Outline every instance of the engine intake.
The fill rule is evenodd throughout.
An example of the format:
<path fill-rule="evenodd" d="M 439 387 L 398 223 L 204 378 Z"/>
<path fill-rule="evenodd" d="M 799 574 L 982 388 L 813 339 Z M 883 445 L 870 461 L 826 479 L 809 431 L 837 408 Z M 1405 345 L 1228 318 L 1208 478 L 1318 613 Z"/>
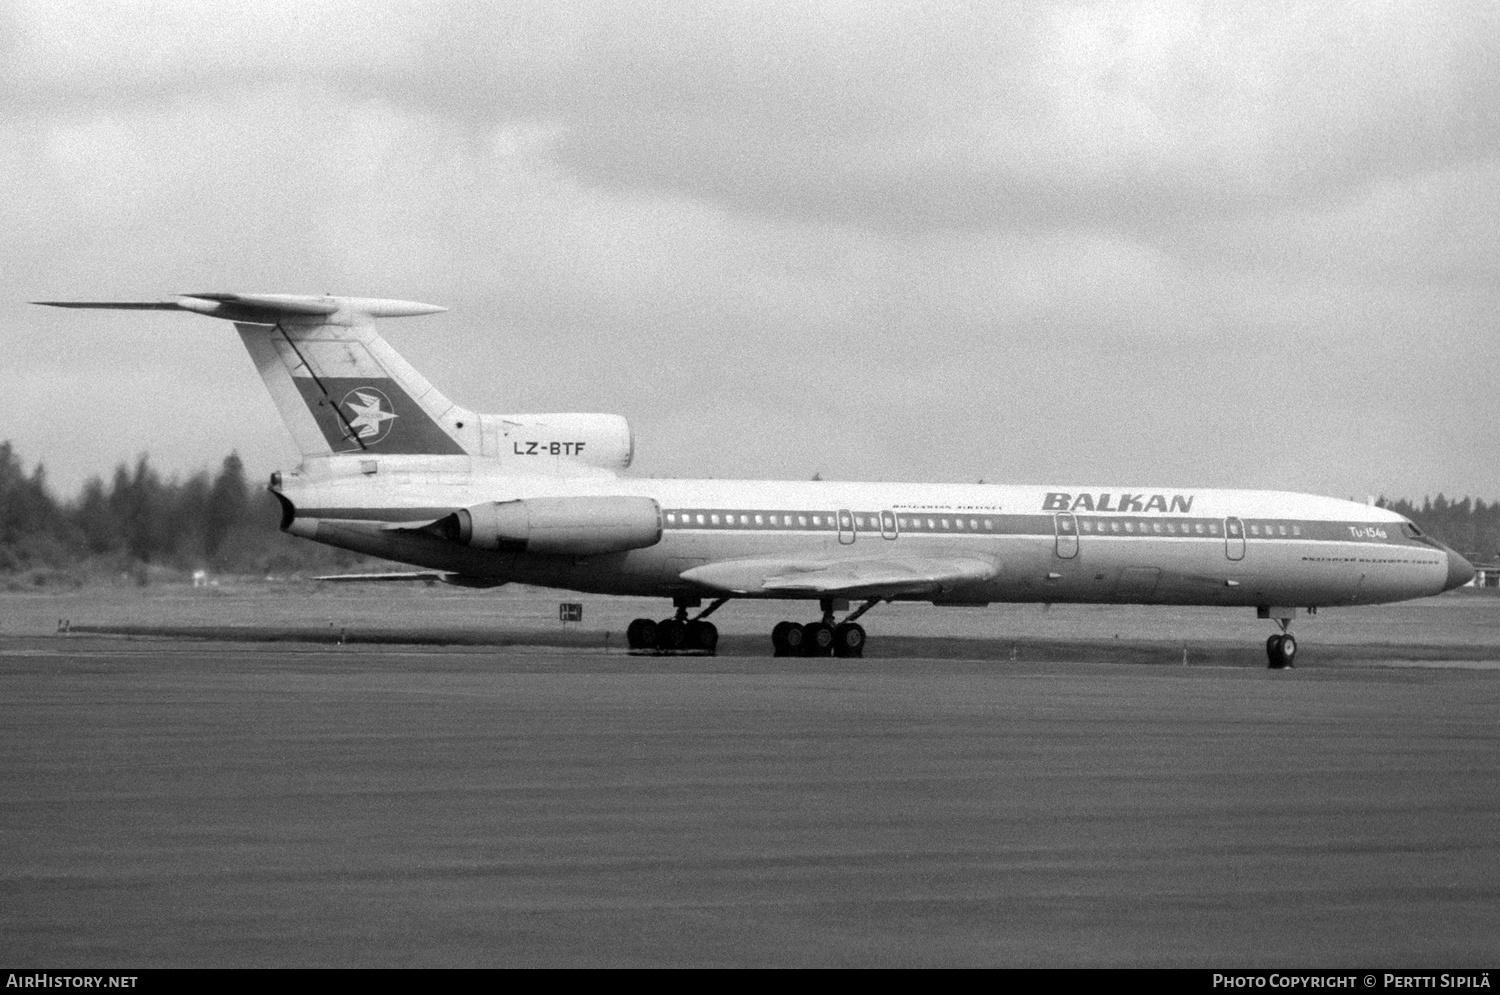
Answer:
<path fill-rule="evenodd" d="M 663 527 L 660 505 L 652 498 L 629 496 L 537 498 L 483 504 L 460 510 L 438 523 L 440 531 L 450 540 L 478 548 L 549 555 L 589 556 L 648 547 L 660 541 Z"/>

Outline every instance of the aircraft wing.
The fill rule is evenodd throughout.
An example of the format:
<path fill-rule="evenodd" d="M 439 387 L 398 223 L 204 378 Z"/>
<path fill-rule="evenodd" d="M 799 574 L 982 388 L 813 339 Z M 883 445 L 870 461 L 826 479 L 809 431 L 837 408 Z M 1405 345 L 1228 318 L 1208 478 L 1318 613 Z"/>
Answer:
<path fill-rule="evenodd" d="M 440 582 L 454 586 L 473 588 L 485 588 L 502 586 L 505 581 L 450 572 L 432 571 L 405 571 L 398 572 L 355 573 L 317 576 L 312 579 L 321 582 L 400 582 L 407 581 Z"/>
<path fill-rule="evenodd" d="M 959 555 L 945 556 L 901 556 L 889 555 L 865 558 L 820 559 L 757 558 L 721 561 L 687 569 L 680 578 L 731 594 L 775 593 L 813 597 L 886 597 L 944 593 L 961 586 L 991 579 L 998 571 L 998 565 L 988 557 Z"/>

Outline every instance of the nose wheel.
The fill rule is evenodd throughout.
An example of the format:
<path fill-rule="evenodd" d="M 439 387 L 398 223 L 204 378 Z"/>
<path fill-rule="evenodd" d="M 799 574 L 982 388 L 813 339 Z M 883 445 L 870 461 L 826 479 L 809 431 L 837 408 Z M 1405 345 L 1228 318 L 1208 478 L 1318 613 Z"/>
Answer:
<path fill-rule="evenodd" d="M 1293 669 L 1297 650 L 1297 644 L 1295 638 L 1289 633 L 1275 634 L 1268 638 L 1266 646 L 1268 658 L 1268 665 L 1270 669 Z"/>
<path fill-rule="evenodd" d="M 1289 606 L 1257 606 L 1256 611 L 1257 618 L 1273 620 L 1281 631 L 1269 637 L 1266 643 L 1266 647 L 1269 669 L 1293 669 L 1297 652 L 1297 643 L 1290 631 L 1290 626 L 1297 613 L 1297 608 Z M 1316 606 L 1306 608 L 1307 614 L 1316 614 Z"/>

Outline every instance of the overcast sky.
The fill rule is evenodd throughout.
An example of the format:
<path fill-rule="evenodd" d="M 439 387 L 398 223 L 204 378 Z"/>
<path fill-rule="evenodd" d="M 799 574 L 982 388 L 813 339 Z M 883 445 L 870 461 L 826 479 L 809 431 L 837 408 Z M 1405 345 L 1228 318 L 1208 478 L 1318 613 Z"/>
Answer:
<path fill-rule="evenodd" d="M 448 314 L 383 323 L 389 341 L 456 402 L 484 411 L 614 411 L 632 421 L 640 475 L 1147 484 L 1283 488 L 1339 495 L 1500 494 L 1500 7 L 1492 3 L 809 3 L 626 4 L 0 1 L 0 431 L 65 494 L 144 450 L 165 473 L 191 474 L 237 449 L 257 476 L 298 458 L 231 325 L 179 313 L 63 312 L 24 305 L 32 299 L 152 299 L 189 291 L 344 293 L 442 303 Z"/>

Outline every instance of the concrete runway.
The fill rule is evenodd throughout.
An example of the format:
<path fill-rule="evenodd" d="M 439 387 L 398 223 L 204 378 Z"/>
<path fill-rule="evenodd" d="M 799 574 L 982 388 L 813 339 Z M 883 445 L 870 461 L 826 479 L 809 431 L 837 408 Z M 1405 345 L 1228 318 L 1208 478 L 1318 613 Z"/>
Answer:
<path fill-rule="evenodd" d="M 1253 668 L 945 660 L 654 659 L 561 650 L 213 643 L 8 635 L 0 649 L 0 961 L 20 966 L 1071 965 L 1494 967 L 1500 953 L 1500 671 L 1338 667 L 1275 673 Z"/>

